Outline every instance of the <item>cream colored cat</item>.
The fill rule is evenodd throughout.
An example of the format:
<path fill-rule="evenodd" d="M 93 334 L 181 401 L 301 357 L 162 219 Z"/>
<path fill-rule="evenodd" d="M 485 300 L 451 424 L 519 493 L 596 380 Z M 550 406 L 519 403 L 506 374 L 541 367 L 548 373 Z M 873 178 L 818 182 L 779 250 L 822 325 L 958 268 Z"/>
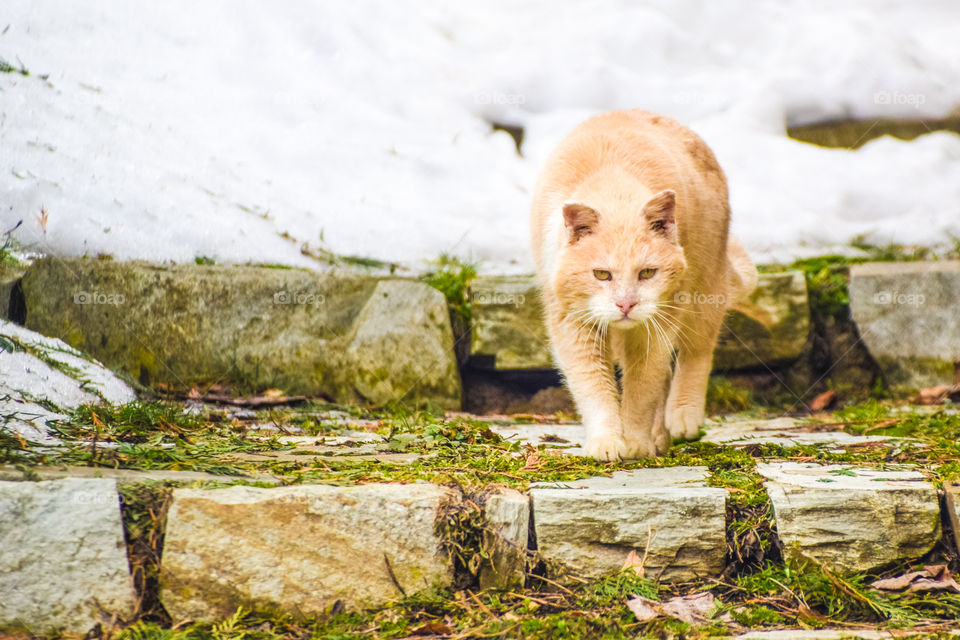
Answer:
<path fill-rule="evenodd" d="M 714 348 L 726 308 L 754 290 L 758 272 L 737 241 L 728 235 L 729 207 L 726 180 L 709 147 L 691 131 L 671 119 L 639 110 L 612 112 L 592 118 L 575 129 L 550 156 L 537 184 L 532 205 L 532 242 L 554 354 L 584 421 L 588 454 L 603 460 L 653 456 L 665 452 L 672 437 L 694 438 L 704 418 L 705 394 Z M 622 394 L 615 375 L 615 362 L 622 371 Z"/>

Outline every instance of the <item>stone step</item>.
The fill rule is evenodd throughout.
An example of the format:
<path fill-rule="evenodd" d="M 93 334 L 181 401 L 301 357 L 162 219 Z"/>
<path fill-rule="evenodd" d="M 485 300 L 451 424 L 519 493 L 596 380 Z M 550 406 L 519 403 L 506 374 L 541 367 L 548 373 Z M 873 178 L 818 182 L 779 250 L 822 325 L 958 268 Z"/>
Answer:
<path fill-rule="evenodd" d="M 174 489 L 166 523 L 161 572 L 161 601 L 174 619 L 211 620 L 231 615 L 239 605 L 275 607 L 301 615 L 320 614 L 339 602 L 348 608 L 374 607 L 406 595 L 452 584 L 455 574 L 450 542 L 471 534 L 456 527 L 455 510 L 478 499 L 486 523 L 475 542 L 492 561 L 479 574 L 483 587 L 513 590 L 522 586 L 530 558 L 542 559 L 553 581 L 593 579 L 620 570 L 631 551 L 643 557 L 646 576 L 669 582 L 717 576 L 725 569 L 727 489 L 708 486 L 709 473 L 703 466 L 641 469 L 561 483 L 535 483 L 527 493 L 495 487 L 485 500 L 431 483 L 400 484 L 195 487 Z M 189 473 L 143 474 L 142 478 L 115 471 L 116 478 L 63 478 L 56 480 L 0 480 L 0 574 L 0 623 L 83 633 L 107 614 L 130 615 L 134 600 L 125 550 L 117 482 L 213 483 Z M 759 463 L 773 508 L 776 527 L 786 557 L 821 564 L 840 573 L 867 571 L 895 562 L 917 560 L 942 537 L 936 487 L 915 469 L 887 470 L 787 462 Z M 957 486 L 946 485 L 948 517 L 957 518 Z"/>
<path fill-rule="evenodd" d="M 594 579 L 619 570 L 632 550 L 644 556 L 647 575 L 667 581 L 678 581 L 719 575 L 723 569 L 726 548 L 725 525 L 726 489 L 706 487 L 706 467 L 673 467 L 660 469 L 640 469 L 629 472 L 615 472 L 612 477 L 599 477 L 563 483 L 537 483 L 531 488 L 532 516 L 539 553 L 556 579 L 571 577 Z"/>
<path fill-rule="evenodd" d="M 394 400 L 431 402 L 442 408 L 459 409 L 461 402 L 461 387 L 446 299 L 440 292 L 415 280 L 366 276 L 338 271 L 327 272 L 247 266 L 158 265 L 104 260 L 44 258 L 34 263 L 22 278 L 27 327 L 46 335 L 62 337 L 70 346 L 80 348 L 111 367 L 145 384 L 165 383 L 179 387 L 219 381 L 247 388 L 280 388 L 289 394 L 324 396 L 342 402 L 383 403 Z"/>
<path fill-rule="evenodd" d="M 960 261 L 936 262 L 874 263 L 853 266 L 850 271 L 850 294 L 851 312 L 864 342 L 884 374 L 885 381 L 896 390 L 912 391 L 916 389 L 960 382 Z"/>
<path fill-rule="evenodd" d="M 799 270 L 761 274 L 757 288 L 748 301 L 734 306 L 727 314 L 714 356 L 714 367 L 720 371 L 765 365 L 776 366 L 791 363 L 802 354 L 809 334 L 809 310 L 805 278 Z M 551 369 L 553 365 L 548 336 L 542 315 L 542 303 L 535 278 L 531 276 L 510 276 L 506 277 L 481 277 L 472 281 L 469 290 L 474 315 L 469 362 L 474 366 L 499 370 Z"/>
<path fill-rule="evenodd" d="M 918 558 L 931 550 L 940 537 L 940 507 L 936 487 L 919 471 L 911 469 L 893 471 L 808 463 L 783 462 L 758 464 L 758 472 L 769 480 L 765 485 L 773 507 L 778 534 L 786 556 L 802 561 L 815 561 L 843 573 L 870 571 L 906 558 Z"/>

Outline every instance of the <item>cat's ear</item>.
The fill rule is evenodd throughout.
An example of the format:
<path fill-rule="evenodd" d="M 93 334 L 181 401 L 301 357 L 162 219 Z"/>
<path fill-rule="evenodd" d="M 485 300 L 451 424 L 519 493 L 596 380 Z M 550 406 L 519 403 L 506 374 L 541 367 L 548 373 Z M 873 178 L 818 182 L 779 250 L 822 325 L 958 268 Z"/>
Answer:
<path fill-rule="evenodd" d="M 677 242 L 677 236 L 675 216 L 675 192 L 671 190 L 664 190 L 652 197 L 643 208 L 643 215 L 648 224 L 651 231 L 673 242 Z"/>
<path fill-rule="evenodd" d="M 568 231 L 570 242 L 575 243 L 583 237 L 592 234 L 599 220 L 599 215 L 595 210 L 588 206 L 578 203 L 566 203 L 563 208 L 563 213 L 565 225 Z"/>

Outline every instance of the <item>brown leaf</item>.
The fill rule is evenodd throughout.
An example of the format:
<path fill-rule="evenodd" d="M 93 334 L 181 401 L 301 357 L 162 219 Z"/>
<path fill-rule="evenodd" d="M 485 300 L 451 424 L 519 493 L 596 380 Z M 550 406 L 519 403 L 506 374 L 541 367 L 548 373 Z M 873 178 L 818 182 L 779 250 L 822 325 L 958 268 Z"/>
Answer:
<path fill-rule="evenodd" d="M 809 405 L 811 411 L 816 412 L 823 411 L 833 403 L 836 398 L 836 394 L 834 390 L 829 390 L 817 395 Z"/>
<path fill-rule="evenodd" d="M 653 619 L 662 615 L 660 603 L 640 596 L 631 598 L 627 602 L 627 606 L 634 614 L 638 621 L 643 622 Z"/>
<path fill-rule="evenodd" d="M 622 570 L 631 569 L 640 577 L 644 577 L 645 573 L 644 565 L 644 561 L 635 550 L 631 550 L 627 556 L 622 567 Z"/>
<path fill-rule="evenodd" d="M 960 586 L 951 575 L 946 565 L 930 565 L 924 567 L 924 570 L 911 572 L 896 577 L 876 581 L 871 584 L 873 588 L 891 591 L 926 592 L 941 592 L 960 593 Z"/>
<path fill-rule="evenodd" d="M 411 630 L 409 635 L 417 636 L 449 635 L 453 633 L 453 629 L 445 623 L 440 621 L 429 621 Z"/>
<path fill-rule="evenodd" d="M 960 383 L 953 385 L 940 385 L 929 388 L 920 389 L 917 396 L 911 399 L 914 403 L 929 405 L 944 403 L 948 398 L 955 401 L 960 400 Z"/>
<path fill-rule="evenodd" d="M 712 593 L 705 592 L 679 597 L 675 597 L 665 603 L 661 603 L 639 596 L 630 599 L 627 603 L 628 607 L 641 622 L 658 617 L 672 617 L 691 624 L 702 624 L 708 620 L 708 616 L 714 607 L 714 597 Z"/>

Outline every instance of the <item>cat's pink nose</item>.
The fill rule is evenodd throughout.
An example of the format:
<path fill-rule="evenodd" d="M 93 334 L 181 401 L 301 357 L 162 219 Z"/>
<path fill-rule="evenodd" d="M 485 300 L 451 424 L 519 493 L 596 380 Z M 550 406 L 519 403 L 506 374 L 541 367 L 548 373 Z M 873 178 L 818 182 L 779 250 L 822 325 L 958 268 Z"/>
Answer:
<path fill-rule="evenodd" d="M 628 300 L 621 300 L 616 302 L 616 306 L 620 309 L 623 314 L 626 315 L 636 306 L 636 302 Z"/>

